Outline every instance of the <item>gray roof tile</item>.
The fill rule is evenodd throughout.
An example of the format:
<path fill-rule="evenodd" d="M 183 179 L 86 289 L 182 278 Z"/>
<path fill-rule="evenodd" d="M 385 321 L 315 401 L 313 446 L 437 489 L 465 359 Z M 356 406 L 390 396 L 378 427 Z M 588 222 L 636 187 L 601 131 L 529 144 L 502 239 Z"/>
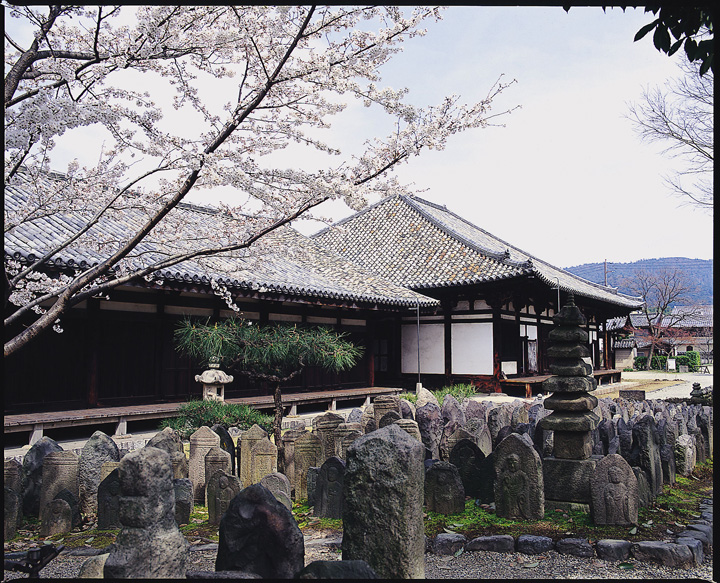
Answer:
<path fill-rule="evenodd" d="M 250 289 L 313 298 L 369 303 L 390 306 L 408 307 L 437 305 L 438 301 L 415 292 L 355 265 L 289 227 L 284 227 L 266 235 L 271 251 L 259 259 L 251 260 L 234 255 L 185 261 L 156 273 L 161 279 L 201 283 L 209 286 L 209 278 L 214 277 L 229 288 Z M 88 219 L 78 213 L 70 211 L 37 218 L 5 233 L 5 254 L 27 262 L 30 255 L 41 256 L 71 234 Z M 100 237 L 106 239 L 122 238 L 140 224 L 141 216 L 128 209 L 118 218 L 103 218 L 92 230 Z M 91 265 L 102 260 L 104 256 L 79 242 L 53 256 L 50 263 L 61 267 L 68 264 Z M 143 252 L 145 261 L 162 259 L 170 251 L 162 245 L 145 240 L 137 248 L 137 252 Z M 226 220 L 217 210 L 190 205 L 181 205 L 176 212 L 204 214 L 203 221 L 221 221 Z M 26 200 L 22 188 L 8 187 L 6 191 L 6 208 L 18 208 Z M 292 254 L 288 253 L 289 248 L 296 251 Z"/>
<path fill-rule="evenodd" d="M 415 289 L 454 285 L 474 284 L 522 276 L 533 275 L 552 288 L 559 285 L 562 290 L 628 308 L 638 308 L 642 303 L 639 299 L 621 294 L 616 290 L 588 281 L 547 263 L 501 240 L 445 208 L 415 196 L 396 195 L 385 199 L 318 233 L 314 237 L 324 245 L 363 267 L 380 274 L 397 283 Z"/>

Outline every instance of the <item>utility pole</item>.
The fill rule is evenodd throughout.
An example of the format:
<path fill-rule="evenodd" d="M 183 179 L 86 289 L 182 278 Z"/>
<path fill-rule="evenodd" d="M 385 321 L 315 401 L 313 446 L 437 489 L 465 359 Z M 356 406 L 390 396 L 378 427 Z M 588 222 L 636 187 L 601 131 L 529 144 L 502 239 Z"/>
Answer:
<path fill-rule="evenodd" d="M 607 280 L 607 261 L 605 258 L 604 263 L 604 284 L 607 288 L 608 283 Z"/>

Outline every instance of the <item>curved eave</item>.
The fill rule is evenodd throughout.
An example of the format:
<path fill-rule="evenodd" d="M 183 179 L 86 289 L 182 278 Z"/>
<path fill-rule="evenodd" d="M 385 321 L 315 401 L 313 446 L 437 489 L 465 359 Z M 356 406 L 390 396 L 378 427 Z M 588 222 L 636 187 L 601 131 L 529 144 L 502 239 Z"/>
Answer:
<path fill-rule="evenodd" d="M 220 284 L 229 288 L 257 292 L 261 297 L 265 294 L 269 295 L 277 294 L 308 298 L 323 299 L 335 301 L 402 308 L 429 307 L 439 306 L 439 301 L 417 293 L 414 297 L 393 297 L 374 294 L 357 294 L 289 285 L 282 285 L 265 282 L 241 280 L 219 277 L 214 279 Z M 153 278 L 165 281 L 192 284 L 210 287 L 210 277 L 202 276 L 170 270 L 153 271 Z M 65 262 L 62 258 L 54 258 L 45 264 L 59 271 L 65 271 L 80 268 L 85 269 L 95 266 L 98 262 L 89 263 L 85 261 L 77 262 L 71 259 Z M 33 253 L 25 254 L 17 251 L 11 254 L 6 252 L 5 255 L 28 265 L 38 259 Z M 109 276 L 115 273 L 112 268 L 108 272 Z"/>
<path fill-rule="evenodd" d="M 594 294 L 566 285 L 546 276 L 540 270 L 534 269 L 532 271 L 537 278 L 549 287 L 556 289 L 559 287 L 561 291 L 583 297 L 595 300 L 614 304 L 632 310 L 640 308 L 644 303 L 640 298 L 636 298 L 619 293 L 616 289 L 602 287 L 595 283 L 583 280 L 587 285 L 600 289 Z"/>

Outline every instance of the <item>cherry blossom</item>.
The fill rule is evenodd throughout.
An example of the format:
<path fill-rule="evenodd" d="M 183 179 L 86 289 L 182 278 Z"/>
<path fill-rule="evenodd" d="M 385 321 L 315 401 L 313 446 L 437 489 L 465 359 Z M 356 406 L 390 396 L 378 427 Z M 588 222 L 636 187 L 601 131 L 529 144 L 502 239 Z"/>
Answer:
<path fill-rule="evenodd" d="M 35 320 L 4 345 L 7 356 L 46 329 L 59 329 L 58 317 L 85 298 L 134 280 L 152 279 L 154 272 L 196 257 L 210 262 L 212 254 L 262 254 L 262 237 L 312 210 L 326 200 L 342 200 L 354 210 L 388 194 L 412 192 L 392 175 L 393 168 L 427 149 L 442 149 L 454 133 L 484 127 L 498 114 L 491 111 L 492 100 L 510 84 L 498 81 L 481 101 L 467 105 L 452 94 L 438 104 L 419 108 L 405 90 L 383 84 L 381 69 L 411 38 L 425 35 L 424 24 L 442 18 L 437 7 L 333 6 L 329 7 L 224 6 L 5 6 L 7 20 L 5 47 L 5 185 L 21 203 L 4 206 L 6 237 L 25 224 L 58 213 L 71 213 L 75 226 L 54 249 L 42 249 L 24 263 L 6 255 L 7 301 L 16 308 L 5 320 L 7 325 L 34 313 Z M 356 136 L 360 154 L 350 155 L 320 137 L 353 100 L 384 112 L 389 122 L 387 136 Z M 106 141 L 94 164 L 73 162 L 66 168 L 53 167 L 53 157 L 74 133 L 87 126 L 100 129 Z M 182 209 L 189 193 L 228 186 L 236 194 L 210 211 L 224 220 L 204 221 Z M 272 155 L 297 143 L 322 155 L 321 168 L 278 167 Z M 80 248 L 98 257 L 97 263 L 57 274 L 51 259 Z M 125 234 L 109 237 L 96 227 L 102 219 L 122 216 L 129 226 Z M 13 20 L 35 31 L 28 42 L 14 38 Z M 215 291 L 234 309 L 229 291 L 216 286 Z"/>

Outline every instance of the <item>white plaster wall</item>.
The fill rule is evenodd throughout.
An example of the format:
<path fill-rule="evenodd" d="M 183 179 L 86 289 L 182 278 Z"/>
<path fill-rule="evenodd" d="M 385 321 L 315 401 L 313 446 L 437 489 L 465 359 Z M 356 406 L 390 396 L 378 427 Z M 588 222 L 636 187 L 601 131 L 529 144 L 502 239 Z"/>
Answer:
<path fill-rule="evenodd" d="M 444 324 L 420 324 L 420 374 L 444 374 Z M 402 356 L 401 367 L 402 373 L 417 373 L 417 345 L 417 325 L 402 325 L 401 330 L 401 338 Z"/>
<path fill-rule="evenodd" d="M 451 324 L 452 344 L 452 374 L 482 374 L 493 375 L 493 326 L 491 322 L 487 323 L 455 323 Z"/>

